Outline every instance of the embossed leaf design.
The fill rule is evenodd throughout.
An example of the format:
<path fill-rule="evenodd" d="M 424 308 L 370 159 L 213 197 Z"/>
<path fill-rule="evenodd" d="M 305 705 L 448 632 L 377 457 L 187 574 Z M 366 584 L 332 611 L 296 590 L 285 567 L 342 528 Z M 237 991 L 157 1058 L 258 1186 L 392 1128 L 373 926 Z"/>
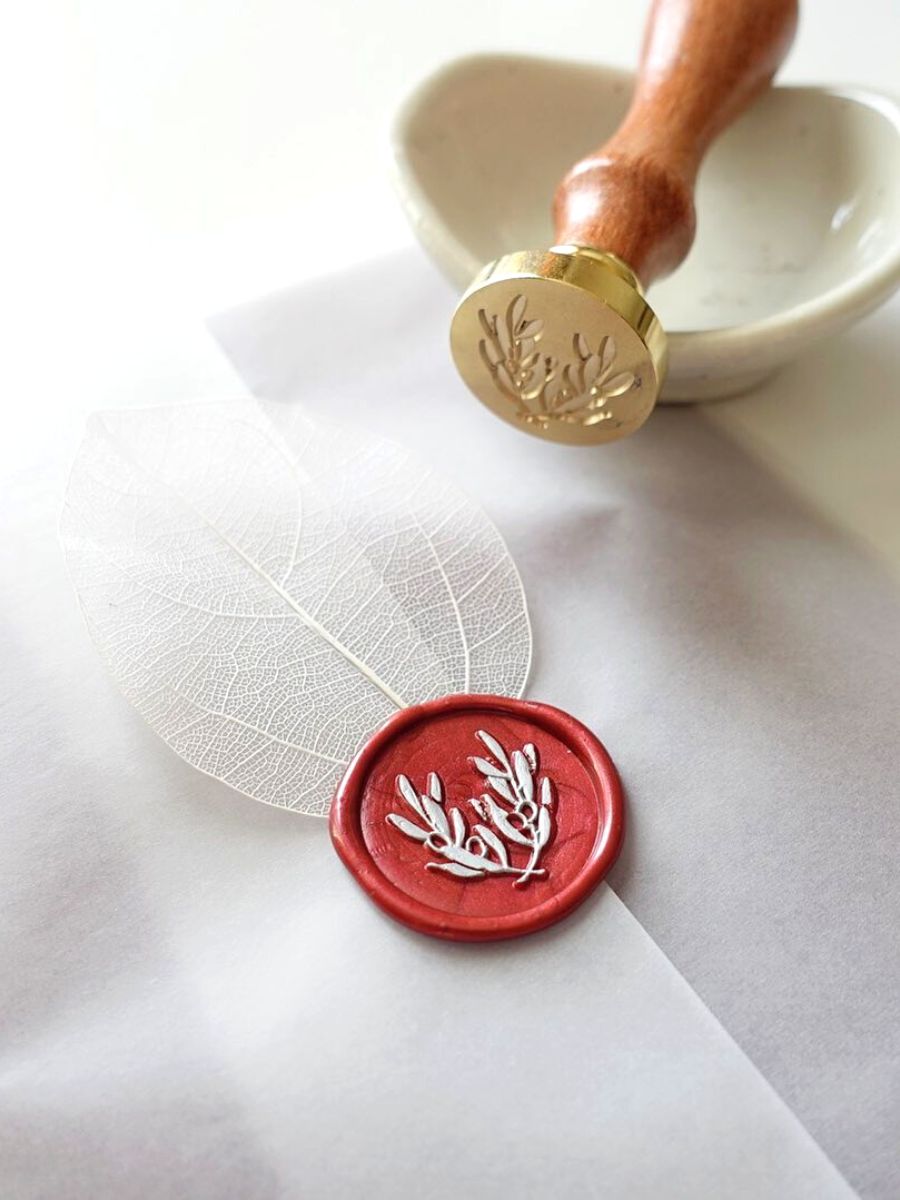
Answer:
<path fill-rule="evenodd" d="M 521 323 L 526 309 L 526 301 L 523 295 L 517 295 L 512 302 L 509 309 L 509 322 L 515 332 Z"/>
<path fill-rule="evenodd" d="M 423 796 L 422 801 L 426 816 L 434 828 L 440 832 L 444 837 L 449 837 L 450 833 L 450 827 L 448 819 L 442 807 L 436 802 L 428 796 Z"/>
<path fill-rule="evenodd" d="M 601 368 L 604 373 L 608 371 L 612 366 L 615 360 L 617 352 L 617 348 L 615 340 L 611 335 L 607 335 L 601 341 L 600 346 Z"/>
<path fill-rule="evenodd" d="M 456 846 L 460 846 L 465 839 L 466 833 L 466 828 L 464 820 L 458 808 L 451 809 L 451 820 L 453 836 L 453 841 Z"/>
<path fill-rule="evenodd" d="M 475 734 L 489 752 L 493 754 L 499 764 L 508 770 L 510 764 L 505 751 L 500 742 L 487 731 L 479 730 Z M 482 758 L 474 758 L 473 761 L 479 771 L 489 774 L 493 773 L 494 768 Z"/>
<path fill-rule="evenodd" d="M 542 807 L 539 812 L 538 821 L 538 844 L 541 848 L 545 846 L 549 840 L 551 834 L 552 824 L 549 809 L 546 807 Z"/>
<path fill-rule="evenodd" d="M 428 793 L 416 791 L 408 776 L 401 774 L 395 779 L 398 793 L 410 804 L 410 788 L 415 792 L 416 804 L 412 806 L 422 814 L 424 824 L 420 827 L 391 812 L 386 821 L 417 842 L 424 843 L 436 858 L 423 863 L 425 870 L 448 871 L 447 861 L 462 869 L 451 874 L 483 879 L 505 875 L 515 876 L 514 886 L 523 886 L 533 878 L 545 878 L 548 872 L 541 862 L 542 852 L 552 838 L 553 820 L 548 806 L 551 786 L 548 776 L 542 777 L 540 784 L 541 808 L 535 802 L 535 776 L 538 760 L 537 748 L 531 743 L 508 754 L 496 737 L 480 729 L 475 736 L 498 760 L 495 764 L 476 757 L 469 761 L 484 775 L 496 795 L 469 799 L 469 803 L 481 821 L 474 824 L 474 832 L 470 834 L 466 818 L 459 807 L 449 809 L 449 823 L 442 807 L 433 800 L 435 772 L 428 775 Z M 527 861 L 511 863 L 507 843 L 528 849 Z M 509 803 L 508 809 L 499 803 L 497 795 Z"/>
<path fill-rule="evenodd" d="M 429 831 L 421 828 L 405 818 L 397 814 L 389 814 L 387 820 L 407 836 L 417 841 L 425 842 L 429 835 Z"/>
<path fill-rule="evenodd" d="M 418 794 L 410 782 L 404 775 L 398 776 L 398 789 L 405 800 L 419 816 L 425 817 L 425 811 L 419 799 Z"/>
<path fill-rule="evenodd" d="M 511 822 L 508 815 L 495 800 L 486 796 L 485 800 L 493 823 L 506 839 L 519 845 L 528 846 L 529 842 L 518 827 Z"/>
<path fill-rule="evenodd" d="M 505 845 L 496 834 L 490 828 L 483 824 L 479 823 L 475 825 L 475 831 L 482 839 L 485 843 L 496 855 L 499 862 L 504 866 L 509 866 L 509 860 Z"/>
<path fill-rule="evenodd" d="M 497 770 L 496 765 L 479 756 L 474 756 L 472 759 L 473 764 L 479 772 L 487 777 L 495 775 Z"/>
<path fill-rule="evenodd" d="M 533 780 L 530 767 L 524 754 L 519 750 L 513 752 L 513 767 L 520 795 L 527 801 L 533 800 Z"/>
<path fill-rule="evenodd" d="M 582 390 L 589 389 L 600 375 L 601 369 L 601 359 L 599 355 L 589 355 L 583 364 L 582 371 Z"/>
<path fill-rule="evenodd" d="M 635 376 L 630 372 L 623 372 L 609 379 L 605 384 L 603 388 L 604 396 L 608 398 L 614 398 L 627 392 L 633 387 L 635 380 Z"/>
<path fill-rule="evenodd" d="M 72 578 L 91 633 L 122 690 L 162 738 L 192 765 L 259 800 L 308 813 L 325 814 L 336 782 L 361 742 L 398 707 L 454 692 L 469 691 L 520 695 L 530 661 L 530 632 L 519 576 L 495 528 L 477 507 L 402 449 L 388 442 L 310 420 L 292 406 L 259 406 L 250 400 L 97 414 L 91 420 L 72 472 L 60 528 Z M 424 804 L 410 787 L 410 811 L 422 816 Z"/>
<path fill-rule="evenodd" d="M 610 335 L 602 336 L 595 351 L 584 334 L 577 330 L 571 338 L 575 361 L 561 365 L 551 356 L 543 357 L 535 348 L 543 334 L 543 320 L 526 318 L 527 300 L 518 294 L 510 302 L 503 317 L 480 308 L 478 316 L 485 337 L 478 343 L 481 358 L 498 391 L 514 404 L 517 417 L 525 422 L 546 427 L 555 422 L 592 426 L 607 421 L 619 422 L 608 403 L 640 386 L 640 381 L 631 371 L 613 374 L 617 355 L 616 340 Z"/>

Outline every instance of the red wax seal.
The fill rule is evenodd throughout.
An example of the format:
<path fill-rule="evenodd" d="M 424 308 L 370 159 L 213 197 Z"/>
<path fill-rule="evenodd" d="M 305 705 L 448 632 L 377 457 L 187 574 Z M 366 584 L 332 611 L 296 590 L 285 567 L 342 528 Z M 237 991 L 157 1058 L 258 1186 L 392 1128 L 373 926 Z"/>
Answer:
<path fill-rule="evenodd" d="M 618 855 L 623 835 L 623 798 L 617 770 L 600 741 L 582 724 L 551 706 L 493 696 L 460 694 L 402 710 L 371 738 L 353 761 L 339 787 L 331 809 L 330 830 L 339 856 L 373 900 L 392 916 L 420 932 L 456 940 L 482 941 L 523 935 L 554 923 L 572 911 L 602 879 Z"/>

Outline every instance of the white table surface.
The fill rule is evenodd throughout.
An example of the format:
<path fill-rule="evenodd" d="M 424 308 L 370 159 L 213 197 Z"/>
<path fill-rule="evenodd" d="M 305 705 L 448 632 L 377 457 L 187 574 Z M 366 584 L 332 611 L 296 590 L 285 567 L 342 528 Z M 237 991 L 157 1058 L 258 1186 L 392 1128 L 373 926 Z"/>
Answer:
<path fill-rule="evenodd" d="M 234 372 L 202 326 L 203 315 L 409 242 L 384 176 L 384 130 L 398 95 L 440 60 L 475 48 L 569 53 L 589 22 L 601 57 L 624 64 L 633 57 L 645 6 L 459 3 L 441 10 L 408 3 L 118 5 L 106 2 L 18 10 L 4 53 L 16 186 L 6 188 L 7 428 L 0 449 L 4 566 L 3 875 L 10 940 L 0 1064 L 4 1130 L 0 1174 L 8 1196 L 271 1196 L 508 1194 L 511 1178 L 519 1195 L 721 1195 L 752 1196 L 848 1195 L 891 1197 L 900 1174 L 888 1133 L 898 1122 L 896 1063 L 887 1062 L 893 951 L 885 926 L 894 837 L 855 837 L 835 860 L 827 839 L 792 834 L 803 853 L 760 877 L 735 871 L 748 831 L 712 805 L 717 774 L 694 817 L 726 846 L 713 861 L 668 858 L 678 813 L 638 821 L 641 851 L 623 862 L 609 890 L 564 939 L 545 938 L 537 975 L 527 953 L 449 959 L 377 921 L 336 872 L 322 828 L 247 804 L 193 774 L 152 737 L 104 677 L 79 624 L 54 539 L 55 513 L 85 413 L 94 407 L 222 396 L 240 390 Z M 896 698 L 895 586 L 900 574 L 896 303 L 755 396 L 719 407 L 692 424 L 662 415 L 675 460 L 648 439 L 622 457 L 606 497 L 614 509 L 629 496 L 633 472 L 686 469 L 700 490 L 681 496 L 687 531 L 703 516 L 702 447 L 733 468 L 732 510 L 765 514 L 740 545 L 785 607 L 743 628 L 762 658 L 743 672 L 728 622 L 675 604 L 657 609 L 649 591 L 638 614 L 672 670 L 691 671 L 684 646 L 699 646 L 708 693 L 767 714 L 772 729 L 820 690 L 853 737 L 831 761 L 825 735 L 818 761 L 829 778 L 850 785 L 854 753 L 864 753 L 866 785 L 850 801 L 864 834 L 878 828 L 890 806 L 890 707 Z M 540 1033 L 547 988 L 574 985 L 529 1094 L 558 1113 L 540 1128 L 513 1110 L 523 1089 L 498 1084 L 499 1128 L 525 1150 L 507 1174 L 497 1165 L 492 1137 L 466 1107 L 484 1083 L 451 1040 L 484 1035 L 478 1000 L 500 1003 L 511 981 L 527 996 L 516 1037 Z M 808 9 L 785 79 L 896 86 L 897 15 L 889 0 L 856 11 L 822 0 Z M 271 345 L 259 336 L 314 293 L 302 290 L 217 326 L 258 388 L 294 398 L 298 380 L 283 334 Z M 567 697 L 582 715 L 612 720 L 633 771 L 655 787 L 633 723 L 648 709 L 647 676 L 629 680 L 624 652 L 597 689 L 576 680 Z M 535 564 L 541 536 L 499 505 L 492 512 L 519 550 L 548 663 L 572 653 L 572 628 L 555 622 Z M 433 298 L 417 313 L 437 331 L 442 292 L 408 265 L 409 293 Z M 762 708 L 754 690 L 777 684 L 795 630 L 798 648 L 788 671 L 796 692 Z M 878 1114 L 841 1135 L 847 1089 Z M 431 1108 L 413 1151 L 398 1152 L 390 1139 Z M 713 538 L 715 588 L 730 593 L 726 548 Z M 434 1033 L 421 1011 L 446 1005 L 449 988 L 456 1008 Z M 584 1040 L 587 996 L 607 1037 Z M 690 585 L 656 546 L 669 589 Z M 779 980 L 767 1010 L 751 980 Z M 625 570 L 632 538 L 609 547 Z M 331 1054 L 342 1021 L 350 1051 Z M 680 1077 L 692 1079 L 691 1104 L 677 1091 Z M 678 481 L 664 476 L 651 509 Z M 803 767 L 809 744 L 784 752 Z M 552 672 L 537 676 L 544 691 L 560 687 Z M 779 529 L 773 557 L 764 521 Z"/>

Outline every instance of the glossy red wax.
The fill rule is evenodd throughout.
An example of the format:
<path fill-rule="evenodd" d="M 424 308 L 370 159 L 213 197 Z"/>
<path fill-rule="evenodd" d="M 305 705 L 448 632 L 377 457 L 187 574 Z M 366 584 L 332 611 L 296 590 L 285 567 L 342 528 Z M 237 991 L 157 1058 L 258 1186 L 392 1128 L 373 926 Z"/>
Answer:
<path fill-rule="evenodd" d="M 420 932 L 456 940 L 490 940 L 522 935 L 549 925 L 571 912 L 603 878 L 618 854 L 624 829 L 622 790 L 616 768 L 600 741 L 579 721 L 548 705 L 490 696 L 452 696 L 401 711 L 371 738 L 350 766 L 334 798 L 330 823 L 333 841 L 342 860 L 373 900 L 392 916 Z"/>

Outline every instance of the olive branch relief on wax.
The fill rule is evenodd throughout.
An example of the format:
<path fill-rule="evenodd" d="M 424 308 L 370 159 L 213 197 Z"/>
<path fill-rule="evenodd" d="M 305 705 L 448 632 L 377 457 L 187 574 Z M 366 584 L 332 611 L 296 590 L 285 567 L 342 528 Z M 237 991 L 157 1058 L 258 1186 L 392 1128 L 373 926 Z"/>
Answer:
<path fill-rule="evenodd" d="M 489 733 L 480 729 L 476 735 L 492 758 L 474 756 L 471 761 L 484 780 L 488 791 L 467 801 L 475 816 L 471 827 L 462 807 L 446 808 L 443 782 L 436 772 L 429 773 L 426 791 L 420 792 L 403 773 L 396 778 L 397 791 L 423 825 L 397 813 L 389 813 L 385 819 L 407 837 L 422 844 L 432 853 L 447 861 L 425 863 L 425 869 L 441 871 L 463 879 L 482 879 L 492 876 L 516 876 L 513 886 L 521 886 L 534 877 L 545 877 L 547 872 L 538 866 L 543 851 L 552 837 L 554 793 L 549 777 L 539 777 L 539 758 L 533 742 L 508 754 L 499 741 Z M 518 865 L 510 860 L 515 847 L 528 854 L 526 863 Z"/>

